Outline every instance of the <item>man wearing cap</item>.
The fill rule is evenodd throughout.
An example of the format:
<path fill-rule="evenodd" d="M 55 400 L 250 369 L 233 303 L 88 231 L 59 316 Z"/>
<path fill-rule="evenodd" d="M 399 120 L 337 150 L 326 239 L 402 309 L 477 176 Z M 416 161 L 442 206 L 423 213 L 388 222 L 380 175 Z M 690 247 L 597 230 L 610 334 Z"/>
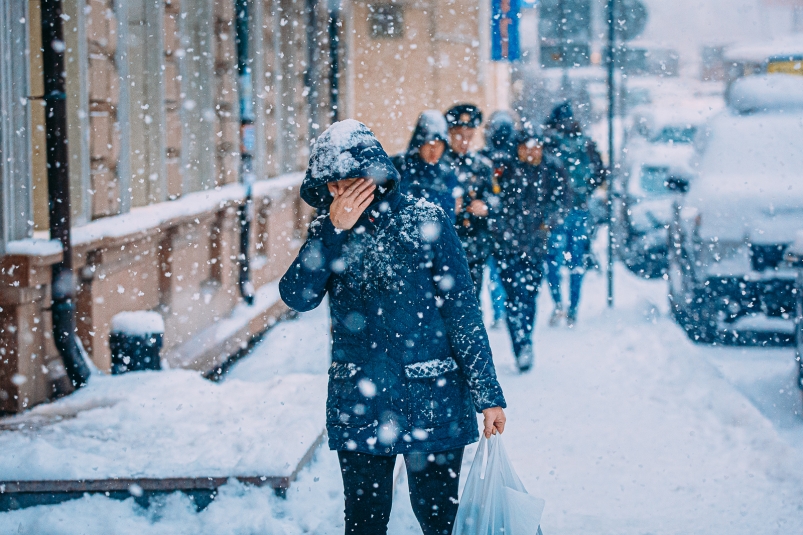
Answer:
<path fill-rule="evenodd" d="M 466 255 L 478 297 L 482 288 L 483 270 L 492 250 L 493 242 L 488 225 L 489 210 L 495 201 L 493 189 L 491 162 L 470 148 L 477 128 L 482 123 L 482 114 L 477 106 L 470 104 L 459 104 L 449 109 L 445 115 L 448 127 L 449 143 L 446 160 L 457 177 L 462 193 L 457 206 L 456 229 Z"/>
<path fill-rule="evenodd" d="M 544 269 L 544 257 L 553 215 L 562 211 L 565 198 L 567 176 L 561 161 L 543 151 L 543 134 L 540 128 L 531 124 L 524 124 L 517 137 L 517 154 L 511 165 L 505 168 L 499 179 L 500 191 L 498 209 L 492 214 L 492 226 L 494 230 L 503 285 L 507 296 L 507 323 L 519 369 L 523 372 L 531 368 L 534 361 L 533 335 L 536 313 L 536 300 Z"/>

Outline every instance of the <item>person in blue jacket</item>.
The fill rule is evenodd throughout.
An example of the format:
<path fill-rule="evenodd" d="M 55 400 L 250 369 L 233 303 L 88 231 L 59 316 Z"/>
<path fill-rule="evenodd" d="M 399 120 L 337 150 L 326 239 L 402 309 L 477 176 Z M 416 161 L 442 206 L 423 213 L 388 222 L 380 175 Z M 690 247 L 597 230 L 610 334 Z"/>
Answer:
<path fill-rule="evenodd" d="M 496 376 L 491 350 L 465 257 L 451 221 L 442 209 L 423 199 L 417 200 L 398 191 L 400 176 L 371 130 L 353 119 L 332 124 L 315 142 L 300 196 L 322 214 L 310 224 L 307 240 L 279 284 L 281 297 L 288 306 L 300 312 L 316 309 L 327 295 L 332 327 L 332 362 L 329 373 L 326 421 L 330 448 L 338 452 L 345 492 L 345 522 L 347 534 L 385 534 L 391 508 L 395 455 L 404 454 L 410 485 L 411 502 L 425 535 L 450 534 L 457 508 L 459 474 L 464 447 L 478 439 L 477 412 L 484 414 L 484 435 L 504 431 L 506 402 Z"/>
<path fill-rule="evenodd" d="M 564 315 L 561 288 L 561 265 L 566 264 L 570 272 L 569 311 L 565 314 L 567 326 L 572 327 L 576 324 L 583 279 L 587 268 L 594 263 L 591 247 L 591 239 L 594 233 L 593 222 L 589 208 L 589 201 L 597 189 L 604 185 L 607 172 L 594 141 L 583 133 L 579 123 L 574 117 L 571 104 L 565 101 L 554 109 L 547 122 L 547 150 L 561 160 L 568 174 L 566 193 L 569 202 L 562 216 L 562 223 L 551 232 L 547 262 L 548 268 L 547 279 L 555 306 L 550 322 L 553 326 L 558 324 Z"/>
<path fill-rule="evenodd" d="M 401 191 L 417 198 L 423 198 L 442 208 L 452 222 L 456 221 L 456 207 L 462 194 L 456 175 L 444 157 L 448 139 L 447 124 L 443 115 L 438 110 L 426 110 L 419 117 L 406 152 L 393 157 L 393 162 L 401 176 Z"/>

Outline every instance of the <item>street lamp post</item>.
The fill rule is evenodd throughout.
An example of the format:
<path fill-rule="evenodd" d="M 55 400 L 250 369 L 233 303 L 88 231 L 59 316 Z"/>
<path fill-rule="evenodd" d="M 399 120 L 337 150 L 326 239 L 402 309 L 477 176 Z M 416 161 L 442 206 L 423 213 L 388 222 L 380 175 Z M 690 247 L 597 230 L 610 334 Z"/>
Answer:
<path fill-rule="evenodd" d="M 608 29 L 607 79 L 608 89 L 608 157 L 607 212 L 608 227 L 607 268 L 607 302 L 609 307 L 613 307 L 613 270 L 614 266 L 613 249 L 614 232 L 613 225 L 613 179 L 615 154 L 614 141 L 614 115 L 615 95 L 614 91 L 615 75 L 615 39 L 616 35 L 615 20 L 615 0 L 608 0 L 607 5 Z"/>

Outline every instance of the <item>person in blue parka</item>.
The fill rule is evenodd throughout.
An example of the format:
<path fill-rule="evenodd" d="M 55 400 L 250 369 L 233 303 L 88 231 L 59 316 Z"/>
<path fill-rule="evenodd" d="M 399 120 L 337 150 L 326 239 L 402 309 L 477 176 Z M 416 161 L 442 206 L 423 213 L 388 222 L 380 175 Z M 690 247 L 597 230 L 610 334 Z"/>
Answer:
<path fill-rule="evenodd" d="M 478 440 L 477 412 L 483 412 L 485 436 L 504 431 L 504 397 L 496 376 L 492 355 L 467 263 L 452 223 L 442 209 L 429 202 L 399 193 L 399 175 L 371 130 L 354 119 L 334 123 L 315 141 L 300 196 L 322 214 L 310 224 L 307 240 L 278 286 L 284 303 L 299 312 L 317 308 L 327 294 L 332 326 L 332 363 L 330 368 L 326 418 L 330 448 L 338 452 L 344 485 L 346 534 L 386 534 L 391 505 L 395 456 L 403 453 L 407 465 L 413 509 L 425 534 L 450 534 L 457 507 L 459 473 L 464 446 Z"/>
<path fill-rule="evenodd" d="M 404 153 L 394 156 L 393 162 L 401 177 L 401 191 L 417 198 L 423 198 L 442 208 L 454 224 L 456 217 L 456 207 L 462 194 L 457 177 L 444 156 L 448 141 L 447 122 L 443 115 L 438 110 L 425 110 L 419 117 L 407 149 Z"/>

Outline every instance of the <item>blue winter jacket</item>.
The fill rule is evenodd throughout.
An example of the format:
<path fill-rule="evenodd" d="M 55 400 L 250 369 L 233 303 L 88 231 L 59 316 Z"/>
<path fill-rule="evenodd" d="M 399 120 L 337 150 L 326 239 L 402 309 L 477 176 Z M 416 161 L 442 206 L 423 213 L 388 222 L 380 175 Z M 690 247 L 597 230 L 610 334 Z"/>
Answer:
<path fill-rule="evenodd" d="M 328 293 L 332 325 L 332 357 L 326 413 L 330 448 L 385 455 L 413 452 L 439 452 L 473 443 L 479 437 L 475 412 L 506 404 L 495 374 L 491 351 L 465 258 L 452 224 L 441 209 L 428 202 L 412 198 L 397 192 L 398 174 L 384 182 L 384 189 L 351 231 L 336 230 L 327 214 L 312 221 L 306 243 L 280 283 L 281 298 L 294 310 L 307 311 L 317 307 Z M 326 210 L 331 200 L 325 192 L 325 183 L 344 177 L 335 175 L 313 177 L 309 170 L 302 186 L 302 197 L 316 208 Z M 370 158 L 379 158 L 391 165 L 386 156 L 374 154 Z M 358 151 L 350 151 L 359 163 L 361 158 Z M 387 168 L 373 160 L 373 168 Z"/>

